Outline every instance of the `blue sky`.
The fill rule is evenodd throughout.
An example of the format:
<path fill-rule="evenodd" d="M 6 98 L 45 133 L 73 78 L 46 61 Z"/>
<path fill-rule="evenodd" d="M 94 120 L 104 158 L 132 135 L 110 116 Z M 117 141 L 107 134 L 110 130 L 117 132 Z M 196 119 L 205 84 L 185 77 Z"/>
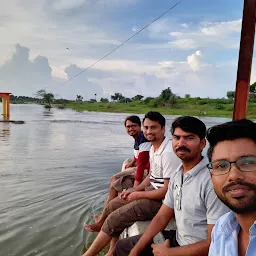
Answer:
<path fill-rule="evenodd" d="M 54 89 L 57 85 L 61 84 L 103 56 L 170 7 L 177 1 L 151 0 L 44 0 L 37 1 L 27 0 L 20 1 L 16 0 L 8 1 L 0 0 L 0 31 L 1 35 L 0 50 L 0 90 L 9 91 L 16 95 L 34 95 L 37 90 L 44 88 L 54 93 L 57 97 L 74 98 L 80 93 L 85 99 L 93 98 L 95 93 L 100 97 L 108 97 L 115 92 L 119 92 L 128 97 L 132 97 L 138 94 L 157 97 L 163 89 L 170 87 L 173 92 L 181 96 L 188 93 L 193 96 L 208 97 L 225 97 L 227 91 L 235 89 L 236 72 L 240 37 L 243 0 L 218 0 L 212 1 L 192 0 L 185 0 L 165 16 L 153 24 L 113 54 L 80 76 L 62 86 Z M 252 81 L 256 81 L 255 65 L 253 65 Z"/>

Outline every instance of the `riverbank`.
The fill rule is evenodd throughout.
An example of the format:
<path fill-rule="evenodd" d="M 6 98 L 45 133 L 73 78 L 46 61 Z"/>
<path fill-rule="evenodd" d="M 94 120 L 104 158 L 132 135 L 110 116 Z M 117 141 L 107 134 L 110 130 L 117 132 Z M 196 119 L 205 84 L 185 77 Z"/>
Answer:
<path fill-rule="evenodd" d="M 206 102 L 201 102 L 203 101 L 197 103 L 180 101 L 174 106 L 163 106 L 159 107 L 150 106 L 142 102 L 121 103 L 113 102 L 106 103 L 96 102 L 73 102 L 63 105 L 58 106 L 61 108 L 69 108 L 78 111 L 108 112 L 121 113 L 131 113 L 142 114 L 146 113 L 151 110 L 159 112 L 166 115 L 189 115 L 198 116 L 219 117 L 223 117 L 232 118 L 233 108 L 233 103 L 220 103 L 212 101 Z M 247 118 L 252 119 L 256 119 L 256 103 L 249 103 L 248 107 Z"/>

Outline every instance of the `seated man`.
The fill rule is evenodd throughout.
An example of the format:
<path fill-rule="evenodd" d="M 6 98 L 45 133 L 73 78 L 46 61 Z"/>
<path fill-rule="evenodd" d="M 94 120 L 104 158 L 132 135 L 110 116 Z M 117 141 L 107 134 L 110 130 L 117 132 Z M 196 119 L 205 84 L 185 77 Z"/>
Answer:
<path fill-rule="evenodd" d="M 157 255 L 203 256 L 208 254 L 210 242 L 210 235 L 216 220 L 229 210 L 217 197 L 214 191 L 209 173 L 207 167 L 208 160 L 202 156 L 202 151 L 205 146 L 206 142 L 205 138 L 206 128 L 204 123 L 195 117 L 185 116 L 176 119 L 172 124 L 171 133 L 172 131 L 172 143 L 173 149 L 181 160 L 182 163 L 175 173 L 173 179 L 170 179 L 169 186 L 162 206 L 143 235 L 128 238 L 120 240 L 116 245 L 114 255 L 118 256 L 122 256 L 126 255 L 135 256 L 141 255 L 146 256 L 152 255 L 159 256 Z M 175 214 L 177 231 L 162 232 L 167 240 L 164 244 L 152 244 L 154 236 L 164 229 Z"/>
<path fill-rule="evenodd" d="M 251 121 L 243 119 L 244 120 L 234 121 L 219 125 L 212 128 L 208 131 L 207 137 L 210 144 L 208 155 L 210 161 L 209 168 L 212 176 L 212 180 L 215 191 L 220 200 L 229 207 L 232 211 L 224 215 L 217 221 L 212 233 L 212 240 L 209 252 L 209 256 L 225 256 L 229 255 L 236 256 L 241 255 L 252 256 L 256 256 L 256 124 Z"/>
<path fill-rule="evenodd" d="M 134 138 L 134 156 L 133 161 L 125 165 L 125 170 L 116 174 L 111 178 L 110 183 L 110 189 L 108 194 L 108 198 L 106 202 L 101 216 L 94 216 L 96 221 L 96 222 L 90 225 L 85 224 L 85 229 L 92 232 L 99 231 L 104 221 L 104 217 L 106 214 L 106 207 L 111 200 L 118 196 L 118 192 L 123 192 L 123 189 L 127 189 L 138 186 L 144 178 L 144 171 L 149 169 L 149 151 L 151 147 L 151 143 L 145 138 L 143 133 L 141 129 L 141 122 L 139 116 L 129 116 L 125 119 L 124 124 L 128 134 Z"/>
<path fill-rule="evenodd" d="M 165 119 L 159 112 L 150 112 L 145 115 L 143 120 L 144 134 L 147 139 L 151 142 L 152 146 L 150 150 L 150 174 L 146 177 L 142 183 L 131 191 L 123 192 L 120 197 L 113 199 L 107 206 L 105 221 L 100 232 L 84 256 L 96 255 L 111 241 L 110 247 L 108 255 L 112 255 L 114 245 L 125 228 L 131 226 L 134 222 L 150 220 L 155 216 L 161 206 L 168 187 L 168 183 L 170 178 L 179 165 L 180 161 L 173 151 L 170 140 L 165 137 Z"/>

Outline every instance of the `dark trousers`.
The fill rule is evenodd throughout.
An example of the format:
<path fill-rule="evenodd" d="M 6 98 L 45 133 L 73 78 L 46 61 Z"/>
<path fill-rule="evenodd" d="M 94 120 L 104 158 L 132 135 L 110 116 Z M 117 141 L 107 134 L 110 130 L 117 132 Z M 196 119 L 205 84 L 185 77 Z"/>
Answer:
<path fill-rule="evenodd" d="M 115 250 L 113 255 L 116 256 L 128 256 L 131 250 L 136 244 L 139 240 L 142 235 L 143 234 L 119 240 L 116 245 Z M 176 232 L 175 230 L 171 230 L 169 231 L 163 231 L 163 234 L 165 238 L 170 240 L 170 247 L 178 247 L 179 245 L 176 240 Z M 140 254 L 140 256 L 154 256 L 152 251 L 151 244 L 154 242 L 152 241 Z"/>

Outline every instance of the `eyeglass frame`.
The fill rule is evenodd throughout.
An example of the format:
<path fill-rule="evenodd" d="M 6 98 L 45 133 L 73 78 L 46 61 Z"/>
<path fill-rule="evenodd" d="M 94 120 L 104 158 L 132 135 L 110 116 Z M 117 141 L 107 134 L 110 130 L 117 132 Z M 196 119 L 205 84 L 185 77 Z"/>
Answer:
<path fill-rule="evenodd" d="M 125 126 L 126 129 L 135 128 L 140 125 L 138 124 L 131 124 L 133 125 L 129 125 Z"/>
<path fill-rule="evenodd" d="M 238 170 L 242 172 L 256 172 L 256 170 L 251 171 L 247 171 L 241 170 L 239 166 L 237 165 L 237 161 L 241 160 L 241 159 L 249 157 L 253 157 L 256 158 L 256 156 L 254 155 L 249 155 L 247 156 L 243 156 L 238 158 L 237 160 L 233 161 L 228 161 L 224 159 L 215 161 L 214 162 L 210 162 L 208 165 L 207 163 L 207 167 L 212 175 L 215 176 L 221 176 L 227 174 L 231 171 L 231 164 L 235 164 Z M 227 172 L 221 174 L 217 174 L 217 175 L 212 173 L 213 171 L 212 164 L 215 162 L 219 162 L 217 161 L 221 162 L 219 161 L 226 161 L 224 162 L 229 163 L 229 168 Z"/>

